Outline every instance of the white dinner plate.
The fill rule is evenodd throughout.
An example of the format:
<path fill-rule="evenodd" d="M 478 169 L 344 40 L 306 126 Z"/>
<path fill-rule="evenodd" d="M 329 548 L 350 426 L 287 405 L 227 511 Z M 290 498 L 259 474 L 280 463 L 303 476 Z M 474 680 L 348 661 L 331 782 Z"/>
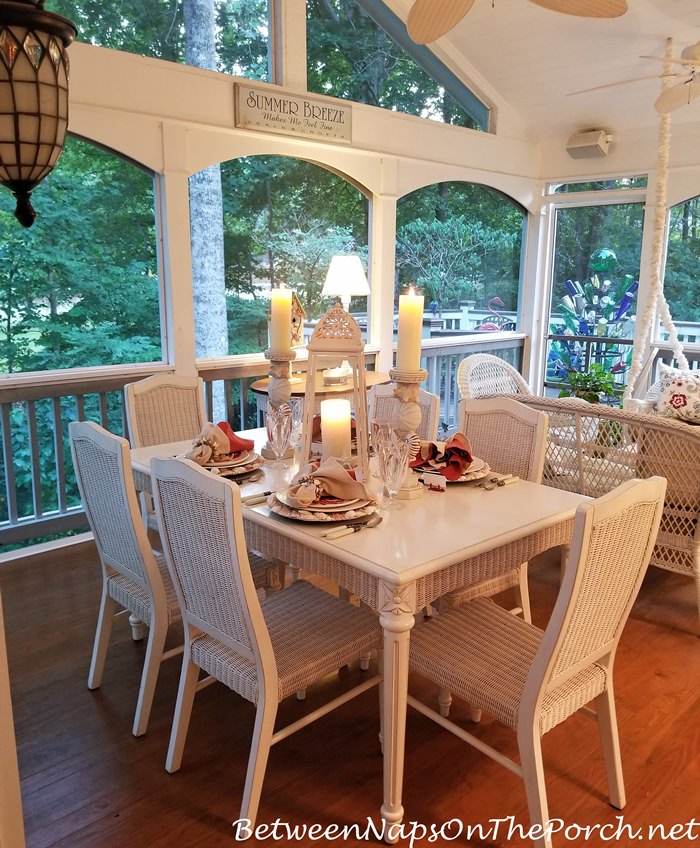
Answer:
<path fill-rule="evenodd" d="M 357 498 L 348 500 L 335 502 L 324 504 L 313 504 L 303 507 L 304 511 L 332 513 L 349 509 L 359 508 L 361 506 L 365 506 L 370 502 L 367 500 L 363 500 Z M 283 490 L 276 493 L 276 498 L 284 505 L 292 509 L 301 509 L 297 505 L 292 503 L 288 497 L 288 490 Z"/>

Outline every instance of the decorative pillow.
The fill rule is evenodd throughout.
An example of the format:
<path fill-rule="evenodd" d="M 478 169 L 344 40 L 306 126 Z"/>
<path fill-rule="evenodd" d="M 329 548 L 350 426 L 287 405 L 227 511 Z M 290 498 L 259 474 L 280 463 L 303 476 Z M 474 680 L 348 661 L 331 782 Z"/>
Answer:
<path fill-rule="evenodd" d="M 679 419 L 691 423 L 700 424 L 700 372 L 676 369 L 659 362 L 659 371 L 660 377 L 658 385 L 659 391 L 656 409 L 658 414 Z"/>

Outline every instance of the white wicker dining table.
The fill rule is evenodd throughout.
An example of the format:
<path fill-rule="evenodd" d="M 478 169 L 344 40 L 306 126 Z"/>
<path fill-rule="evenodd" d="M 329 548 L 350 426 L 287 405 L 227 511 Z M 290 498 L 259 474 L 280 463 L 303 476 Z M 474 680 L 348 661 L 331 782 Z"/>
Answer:
<path fill-rule="evenodd" d="M 539 553 L 570 542 L 575 508 L 587 499 L 581 495 L 519 480 L 516 484 L 486 490 L 470 484 L 450 484 L 445 492 L 426 491 L 420 499 L 401 501 L 398 509 L 382 510 L 382 524 L 331 541 L 320 535 L 329 528 L 321 521 L 307 522 L 292 520 L 274 514 L 265 502 L 243 508 L 247 547 L 325 577 L 354 594 L 377 612 L 384 632 L 383 685 L 384 728 L 383 739 L 384 782 L 381 815 L 385 823 L 385 841 L 393 842 L 391 825 L 402 823 L 404 813 L 402 802 L 410 636 L 416 613 L 439 597 L 468 583 L 506 572 Z M 132 463 L 137 489 L 150 490 L 150 461 L 153 457 L 179 455 L 191 446 L 187 442 L 132 450 Z M 293 469 L 265 464 L 263 476 L 250 483 L 241 482 L 241 495 L 272 490 L 287 481 Z M 259 445 L 266 441 L 263 429 L 246 433 Z"/>

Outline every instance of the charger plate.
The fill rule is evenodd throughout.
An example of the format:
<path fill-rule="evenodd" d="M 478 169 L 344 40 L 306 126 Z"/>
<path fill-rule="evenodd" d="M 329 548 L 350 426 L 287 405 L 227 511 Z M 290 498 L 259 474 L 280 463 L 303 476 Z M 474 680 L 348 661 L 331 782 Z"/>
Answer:
<path fill-rule="evenodd" d="M 364 506 L 338 511 L 312 511 L 295 509 L 284 505 L 277 498 L 276 494 L 271 494 L 267 500 L 267 505 L 272 512 L 283 517 L 298 521 L 326 523 L 333 522 L 346 522 L 365 517 L 370 515 L 377 511 L 379 505 L 373 501 L 367 502 Z"/>

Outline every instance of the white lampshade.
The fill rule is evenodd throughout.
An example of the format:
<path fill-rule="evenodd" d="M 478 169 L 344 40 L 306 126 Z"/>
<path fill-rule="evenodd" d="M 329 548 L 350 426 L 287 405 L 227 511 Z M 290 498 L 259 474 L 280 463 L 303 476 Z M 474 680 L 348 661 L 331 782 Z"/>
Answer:
<path fill-rule="evenodd" d="M 348 312 L 351 296 L 366 296 L 370 294 L 370 288 L 359 256 L 350 254 L 334 255 L 331 260 L 324 285 L 321 293 L 323 297 L 338 297 L 346 310 Z"/>

